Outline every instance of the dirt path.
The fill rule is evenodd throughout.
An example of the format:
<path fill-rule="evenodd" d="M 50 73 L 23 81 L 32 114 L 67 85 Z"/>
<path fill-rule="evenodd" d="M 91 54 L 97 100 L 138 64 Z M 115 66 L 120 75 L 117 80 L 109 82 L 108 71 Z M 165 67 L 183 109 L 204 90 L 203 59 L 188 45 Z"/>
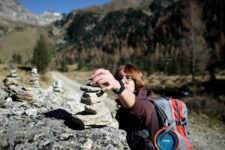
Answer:
<path fill-rule="evenodd" d="M 63 88 L 63 89 L 65 93 L 70 95 L 71 94 L 78 93 L 81 97 L 82 93 L 82 90 L 81 92 L 80 87 L 83 85 L 81 84 L 76 81 L 69 78 L 58 72 L 52 72 L 52 76 L 54 80 L 60 80 L 62 82 Z"/>

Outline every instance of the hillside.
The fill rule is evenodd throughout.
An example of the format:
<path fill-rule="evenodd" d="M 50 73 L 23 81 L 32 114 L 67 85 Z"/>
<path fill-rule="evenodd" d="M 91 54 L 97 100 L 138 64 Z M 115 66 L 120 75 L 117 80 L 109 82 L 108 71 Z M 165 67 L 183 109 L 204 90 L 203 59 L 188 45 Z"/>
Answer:
<path fill-rule="evenodd" d="M 52 36 L 56 33 L 53 32 L 56 30 L 58 30 L 51 25 L 41 26 L 43 27 L 33 26 L 24 26 L 24 24 L 23 23 L 20 29 L 19 27 L 13 28 L 14 30 L 1 37 L 0 38 L 0 51 L 2 55 L 0 55 L 0 61 L 5 63 L 9 63 L 12 59 L 12 55 L 15 54 L 19 54 L 22 58 L 22 64 L 29 65 L 33 54 L 33 50 L 36 43 L 36 42 L 41 34 L 45 36 L 48 41 L 49 44 L 53 42 L 54 37 Z M 7 26 L 7 28 L 10 28 L 10 26 Z"/>
<path fill-rule="evenodd" d="M 75 10 L 71 13 L 76 13 L 80 11 L 86 11 L 96 13 L 106 14 L 113 11 L 118 11 L 129 8 L 137 8 L 146 9 L 148 5 L 152 3 L 155 0 L 114 0 L 110 1 L 110 2 L 103 5 L 97 6 L 93 6 L 79 10 Z"/>
<path fill-rule="evenodd" d="M 34 24 L 39 24 L 38 16 L 37 15 L 32 13 L 26 9 L 23 5 L 20 4 L 18 0 L 1 0 L 0 3 L 0 16 L 5 16 L 3 17 L 8 18 L 13 21 L 20 21 L 25 23 Z"/>
<path fill-rule="evenodd" d="M 129 62 L 136 64 L 140 68 L 150 74 L 156 71 L 162 71 L 168 74 L 189 74 L 193 72 L 193 65 L 195 74 L 202 74 L 211 73 L 212 77 L 216 70 L 212 68 L 224 69 L 224 65 L 221 65 L 224 59 L 224 27 L 224 16 L 219 13 L 223 11 L 224 6 L 224 2 L 219 0 L 215 1 L 209 0 L 200 1 L 196 0 L 191 2 L 186 0 L 182 1 L 160 1 L 154 1 L 148 5 L 148 11 L 135 7 L 127 9 L 117 10 L 106 13 L 102 13 L 90 10 L 98 8 L 94 7 L 70 14 L 62 21 L 55 24 L 63 29 L 65 34 L 59 38 L 69 41 L 66 44 L 56 45 L 55 48 L 61 58 L 61 62 L 67 64 L 78 63 L 80 67 L 84 66 L 93 67 L 98 67 L 102 66 L 114 70 L 118 65 Z M 214 14 L 213 19 L 211 16 Z M 214 8 L 218 8 L 216 11 Z"/>
<path fill-rule="evenodd" d="M 221 13 L 224 7 L 224 1 L 218 1 L 206 0 L 202 1 L 196 0 L 191 1 L 167 0 L 161 0 L 157 1 L 151 0 L 113 0 L 101 6 L 95 6 L 73 11 L 60 21 L 58 21 L 48 26 L 38 27 L 31 29 L 33 25 L 18 22 L 10 21 L 4 17 L 0 17 L 0 41 L 1 39 L 0 51 L 4 53 L 4 56 L 0 56 L 2 62 L 10 60 L 13 53 L 17 51 L 23 55 L 25 52 L 27 59 L 22 62 L 28 61 L 32 53 L 34 44 L 40 33 L 44 33 L 53 49 L 52 50 L 56 55 L 57 60 L 52 63 L 58 68 L 68 64 L 78 64 L 79 68 L 86 67 L 105 67 L 113 70 L 121 64 L 131 62 L 135 64 L 144 71 L 150 74 L 157 71 L 162 71 L 167 74 L 206 74 L 210 73 L 212 80 L 216 71 L 224 69 L 224 28 L 224 17 Z M 13 41 L 13 44 L 7 44 Z M 29 38 L 30 42 L 26 42 Z"/>
<path fill-rule="evenodd" d="M 22 56 L 22 63 L 26 65 L 31 63 L 30 62 L 32 55 L 34 46 L 41 33 L 48 39 L 49 43 L 51 43 L 51 39 L 54 33 L 52 25 L 45 25 L 50 23 L 63 18 L 64 14 L 52 12 L 53 11 L 48 11 L 39 16 L 29 11 L 21 4 L 20 4 L 18 0 L 1 0 L 0 3 L 0 54 L 1 52 L 0 59 L 0 63 L 9 63 L 12 58 L 12 55 L 15 54 Z M 39 26 L 44 25 L 46 26 Z"/>

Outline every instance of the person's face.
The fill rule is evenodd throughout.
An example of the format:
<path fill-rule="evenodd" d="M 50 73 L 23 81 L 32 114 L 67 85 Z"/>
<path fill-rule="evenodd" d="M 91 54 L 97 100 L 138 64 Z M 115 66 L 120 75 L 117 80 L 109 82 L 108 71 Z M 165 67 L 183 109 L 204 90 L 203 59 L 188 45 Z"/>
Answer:
<path fill-rule="evenodd" d="M 122 73 L 119 77 L 124 85 L 126 89 L 133 93 L 134 93 L 135 89 L 135 82 L 133 78 L 131 77 L 132 76 L 125 73 Z"/>

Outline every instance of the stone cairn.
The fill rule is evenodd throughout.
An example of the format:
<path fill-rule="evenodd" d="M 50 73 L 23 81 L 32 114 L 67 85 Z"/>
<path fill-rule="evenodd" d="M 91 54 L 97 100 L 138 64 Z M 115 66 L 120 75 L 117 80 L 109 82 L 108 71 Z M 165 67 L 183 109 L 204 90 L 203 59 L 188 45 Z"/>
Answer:
<path fill-rule="evenodd" d="M 61 80 L 58 80 L 54 82 L 53 89 L 54 92 L 62 92 L 63 91 L 62 87 L 62 83 Z"/>
<path fill-rule="evenodd" d="M 9 95 L 10 96 L 16 99 L 16 100 L 23 101 L 31 101 L 35 100 L 33 98 L 33 93 L 31 88 L 23 86 L 19 81 L 19 79 L 20 79 L 16 73 L 16 69 L 12 69 L 11 71 L 10 69 L 10 75 L 8 75 L 4 81 L 4 86 L 5 92 L 6 90 Z"/>
<path fill-rule="evenodd" d="M 31 74 L 31 78 L 30 83 L 33 88 L 39 88 L 39 73 L 38 75 L 37 70 L 35 67 L 33 70 L 32 68 Z"/>
<path fill-rule="evenodd" d="M 112 124 L 112 117 L 110 112 L 108 108 L 106 107 L 104 102 L 103 101 L 107 96 L 107 94 L 103 92 L 101 87 L 97 86 L 94 86 L 90 84 L 91 79 L 90 78 L 87 82 L 86 86 L 82 86 L 80 89 L 84 92 L 81 98 L 81 103 L 85 104 L 84 111 L 80 112 L 79 112 L 72 117 L 73 122 L 74 122 L 84 128 L 99 127 L 106 126 Z"/>
<path fill-rule="evenodd" d="M 16 69 L 11 69 L 10 71 L 10 75 L 8 75 L 4 81 L 4 85 L 7 87 L 17 86 L 19 83 L 19 81 L 20 79 L 16 73 Z"/>

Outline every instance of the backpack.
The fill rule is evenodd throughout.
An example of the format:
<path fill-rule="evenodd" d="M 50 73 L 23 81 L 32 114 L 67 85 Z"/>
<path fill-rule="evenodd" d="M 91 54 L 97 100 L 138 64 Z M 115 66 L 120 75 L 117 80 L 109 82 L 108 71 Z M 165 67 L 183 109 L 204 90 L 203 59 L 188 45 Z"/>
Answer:
<path fill-rule="evenodd" d="M 188 123 L 187 108 L 185 103 L 184 103 L 180 100 L 176 99 L 172 99 L 165 97 L 161 98 L 155 98 L 149 99 L 150 103 L 151 101 L 155 107 L 158 116 L 159 124 L 160 129 L 157 132 L 154 137 L 154 144 L 156 148 L 156 149 L 160 150 L 164 149 L 167 150 L 171 149 L 182 150 L 190 150 L 192 149 L 189 143 L 190 143 L 190 135 L 188 127 Z"/>
<path fill-rule="evenodd" d="M 172 99 L 165 97 L 161 97 L 163 98 L 154 98 L 148 99 L 155 107 L 159 123 L 159 129 L 156 133 L 154 137 L 154 142 L 152 143 L 150 139 L 149 134 L 147 129 L 142 129 L 131 133 L 131 135 L 129 132 L 129 137 L 128 139 L 132 144 L 130 148 L 133 150 L 156 150 L 154 149 L 161 150 L 192 150 L 192 149 L 189 143 L 190 141 L 190 134 L 188 128 L 188 123 L 187 108 L 185 104 L 181 101 L 177 99 Z"/>

